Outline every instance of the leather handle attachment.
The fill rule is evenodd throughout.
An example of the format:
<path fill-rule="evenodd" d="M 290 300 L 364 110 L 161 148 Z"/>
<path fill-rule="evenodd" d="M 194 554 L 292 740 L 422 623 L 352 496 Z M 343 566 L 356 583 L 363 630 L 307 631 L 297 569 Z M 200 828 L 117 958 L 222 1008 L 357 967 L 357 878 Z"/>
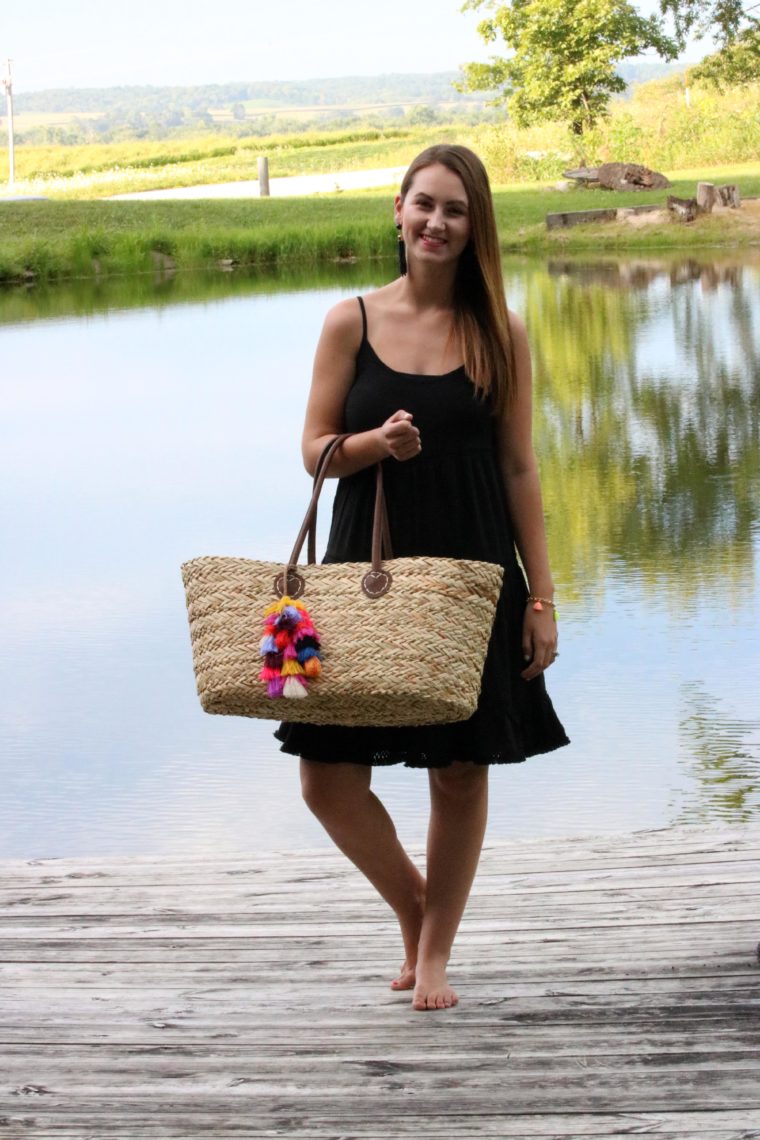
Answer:
<path fill-rule="evenodd" d="M 343 433 L 333 438 L 324 448 L 316 466 L 311 499 L 288 562 L 283 572 L 275 578 L 274 589 L 276 596 L 288 595 L 293 598 L 301 597 L 305 589 L 305 581 L 296 568 L 304 542 L 308 535 L 307 564 L 312 565 L 316 563 L 316 523 L 319 498 L 331 460 L 343 442 L 352 433 Z M 364 576 L 361 583 L 362 590 L 370 598 L 381 597 L 389 590 L 393 578 L 388 571 L 383 569 L 382 562 L 393 557 L 387 511 L 383 487 L 382 463 L 376 463 L 376 470 L 371 559 L 371 568 Z"/>

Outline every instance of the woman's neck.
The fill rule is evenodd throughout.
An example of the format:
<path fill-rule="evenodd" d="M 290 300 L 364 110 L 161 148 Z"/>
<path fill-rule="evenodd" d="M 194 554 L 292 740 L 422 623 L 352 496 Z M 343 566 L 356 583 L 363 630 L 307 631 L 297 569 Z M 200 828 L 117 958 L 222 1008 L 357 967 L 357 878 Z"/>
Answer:
<path fill-rule="evenodd" d="M 452 309 L 454 305 L 455 272 L 440 271 L 433 267 L 409 266 L 406 276 L 400 278 L 401 295 L 405 300 L 416 308 L 433 308 Z"/>

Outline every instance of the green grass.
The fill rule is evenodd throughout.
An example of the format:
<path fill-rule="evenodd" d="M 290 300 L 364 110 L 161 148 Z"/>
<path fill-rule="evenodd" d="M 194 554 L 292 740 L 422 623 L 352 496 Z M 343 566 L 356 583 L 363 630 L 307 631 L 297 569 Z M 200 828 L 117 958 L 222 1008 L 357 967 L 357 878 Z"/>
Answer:
<path fill-rule="evenodd" d="M 257 157 L 268 156 L 271 177 L 275 177 L 406 165 L 430 140 L 430 128 L 358 129 L 324 133 L 315 132 L 240 139 L 209 135 L 181 140 L 74 146 L 18 147 L 16 153 L 17 194 L 42 195 L 57 200 L 91 200 L 129 192 L 257 179 Z M 7 177 L 7 157 L 0 149 L 0 183 Z M 454 130 L 443 132 L 449 141 L 457 141 Z"/>
<path fill-rule="evenodd" d="M 279 267 L 391 256 L 396 248 L 391 206 L 392 190 L 388 189 L 291 199 L 134 202 L 46 202 L 0 203 L 0 282 L 17 282 L 32 277 L 41 280 L 156 271 L 171 258 L 178 268 L 212 268 L 228 258 L 243 266 Z M 546 213 L 665 201 L 665 192 L 627 193 L 575 190 L 561 192 L 544 183 L 496 187 L 494 197 L 501 241 L 504 251 L 540 253 L 575 250 L 601 253 L 629 249 L 676 249 L 752 242 L 753 232 L 738 227 L 733 216 L 708 217 L 690 226 L 671 223 L 641 230 L 615 225 L 596 225 L 549 232 L 545 228 Z M 671 193 L 691 197 L 697 180 L 738 183 L 743 196 L 760 195 L 760 164 L 677 172 Z"/>

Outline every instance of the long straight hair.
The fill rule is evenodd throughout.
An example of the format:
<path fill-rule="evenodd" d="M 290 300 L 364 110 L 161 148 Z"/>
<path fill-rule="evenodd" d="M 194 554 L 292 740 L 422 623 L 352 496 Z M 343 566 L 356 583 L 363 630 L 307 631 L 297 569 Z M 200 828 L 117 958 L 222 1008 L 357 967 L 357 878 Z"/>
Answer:
<path fill-rule="evenodd" d="M 440 163 L 458 176 L 462 182 L 467 196 L 470 227 L 470 238 L 458 262 L 454 291 L 454 330 L 462 347 L 466 372 L 479 392 L 491 398 L 496 412 L 503 410 L 513 397 L 515 388 L 515 363 L 502 273 L 499 243 L 490 184 L 483 163 L 473 151 L 460 145 L 440 144 L 427 148 L 414 159 L 405 173 L 400 190 L 400 198 L 405 200 L 418 170 Z"/>

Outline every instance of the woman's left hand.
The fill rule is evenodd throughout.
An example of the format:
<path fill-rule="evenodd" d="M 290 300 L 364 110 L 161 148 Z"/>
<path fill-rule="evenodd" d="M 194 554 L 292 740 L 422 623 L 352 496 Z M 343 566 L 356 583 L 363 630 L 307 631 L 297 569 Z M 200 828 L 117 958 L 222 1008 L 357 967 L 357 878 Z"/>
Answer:
<path fill-rule="evenodd" d="M 557 648 L 558 641 L 557 628 L 553 609 L 546 604 L 541 611 L 534 610 L 532 603 L 527 603 L 523 624 L 522 648 L 525 661 L 529 663 L 521 675 L 524 680 L 529 681 L 543 673 L 554 661 L 558 655 Z"/>

